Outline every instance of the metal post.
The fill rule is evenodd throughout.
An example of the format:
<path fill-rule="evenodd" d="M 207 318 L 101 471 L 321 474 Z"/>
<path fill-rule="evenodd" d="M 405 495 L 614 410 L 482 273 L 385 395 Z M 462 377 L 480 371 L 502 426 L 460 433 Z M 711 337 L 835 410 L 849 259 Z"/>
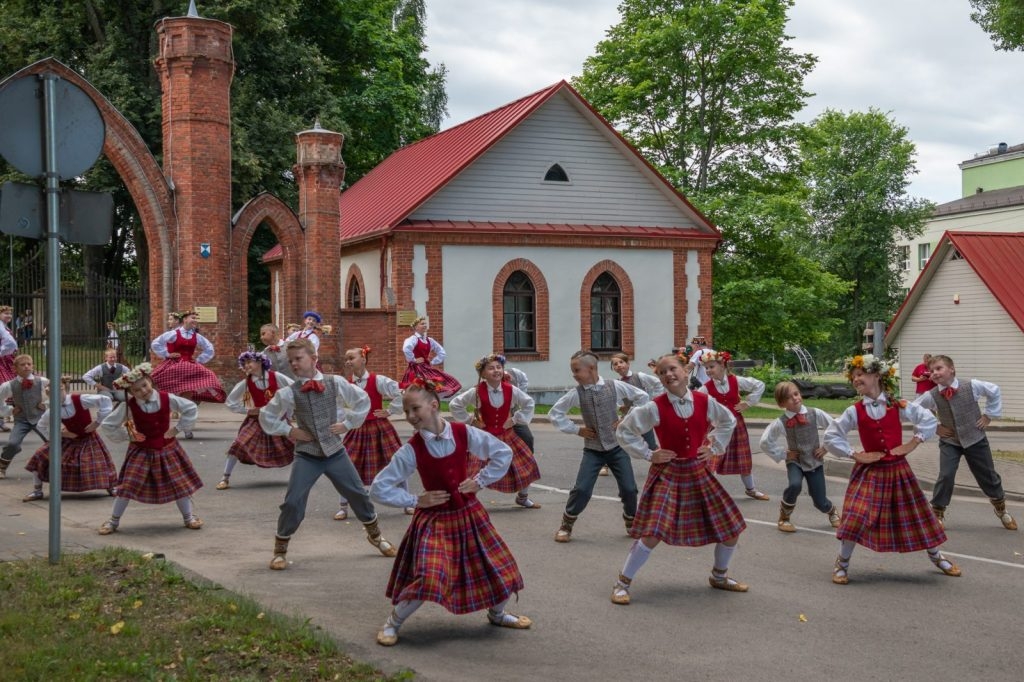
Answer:
<path fill-rule="evenodd" d="M 45 123 L 45 164 L 47 220 L 47 353 L 47 372 L 50 383 L 49 412 L 50 499 L 49 504 L 49 560 L 51 564 L 59 563 L 61 555 L 61 403 L 61 346 L 62 336 L 60 306 L 59 182 L 57 164 L 56 123 L 56 82 L 59 77 L 52 73 L 41 74 L 43 80 Z"/>
<path fill-rule="evenodd" d="M 885 353 L 884 345 L 885 337 L 886 323 L 883 321 L 873 321 L 873 354 L 879 358 L 883 358 Z"/>

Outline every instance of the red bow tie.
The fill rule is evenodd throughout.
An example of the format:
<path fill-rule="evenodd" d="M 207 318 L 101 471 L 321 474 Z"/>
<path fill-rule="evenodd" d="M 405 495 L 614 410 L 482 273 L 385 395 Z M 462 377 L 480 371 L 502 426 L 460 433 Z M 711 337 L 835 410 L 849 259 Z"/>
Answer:
<path fill-rule="evenodd" d="M 806 425 L 808 422 L 806 415 L 802 413 L 798 413 L 793 417 L 785 421 L 786 427 L 792 428 L 798 425 Z"/>
<path fill-rule="evenodd" d="M 942 390 L 941 393 L 945 399 L 950 400 L 957 391 L 957 389 L 951 386 Z"/>
<path fill-rule="evenodd" d="M 268 346 L 268 350 L 275 353 L 280 351 L 280 349 L 281 349 L 279 345 L 270 345 L 272 346 Z"/>
<path fill-rule="evenodd" d="M 325 389 L 324 383 L 316 380 L 310 380 L 303 384 L 300 390 L 302 392 L 310 392 L 323 393 Z"/>
<path fill-rule="evenodd" d="M 26 390 L 31 389 L 34 383 L 31 379 L 22 379 L 21 384 L 22 389 Z"/>

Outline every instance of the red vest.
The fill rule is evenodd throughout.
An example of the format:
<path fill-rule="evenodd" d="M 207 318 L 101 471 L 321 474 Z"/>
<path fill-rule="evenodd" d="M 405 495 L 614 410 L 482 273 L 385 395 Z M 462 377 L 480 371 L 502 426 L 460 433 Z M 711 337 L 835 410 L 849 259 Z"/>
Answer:
<path fill-rule="evenodd" d="M 268 404 L 278 389 L 278 385 L 276 379 L 276 373 L 272 371 L 267 371 L 267 389 L 261 389 L 257 387 L 251 376 L 246 376 L 247 389 L 254 408 L 261 408 Z"/>
<path fill-rule="evenodd" d="M 447 457 L 435 458 L 429 453 L 420 432 L 415 433 L 409 442 L 415 452 L 418 471 L 424 490 L 446 490 L 451 496 L 448 502 L 432 509 L 454 510 L 463 508 L 476 495 L 459 493 L 458 487 L 467 477 L 468 460 L 469 454 L 467 446 L 468 441 L 466 424 L 451 423 L 452 434 L 456 444 L 454 452 Z"/>
<path fill-rule="evenodd" d="M 858 431 L 863 449 L 867 452 L 884 452 L 885 454 L 881 461 L 893 461 L 900 458 L 890 454 L 891 449 L 902 444 L 902 428 L 900 420 L 900 408 L 894 405 L 888 407 L 882 419 L 876 420 L 869 416 L 862 400 L 855 403 Z"/>
<path fill-rule="evenodd" d="M 372 373 L 368 373 L 364 390 L 368 394 L 371 403 L 370 410 L 363 423 L 374 421 L 378 419 L 374 414 L 375 411 L 383 408 L 383 397 L 377 389 L 376 374 Z M 349 376 L 348 381 L 354 385 L 357 385 L 354 376 Z"/>
<path fill-rule="evenodd" d="M 74 394 L 70 396 L 75 409 L 74 414 L 70 417 L 62 420 L 63 427 L 78 436 L 82 436 L 86 435 L 85 429 L 92 423 L 92 417 L 88 409 L 84 408 L 80 396 Z"/>
<path fill-rule="evenodd" d="M 500 407 L 492 407 L 489 398 L 489 385 L 485 382 L 481 382 L 477 387 L 479 407 L 479 414 L 484 424 L 484 429 L 489 433 L 495 436 L 501 436 L 504 432 L 504 424 L 511 412 L 512 385 L 503 382 L 500 386 L 503 392 L 504 404 Z"/>
<path fill-rule="evenodd" d="M 193 333 L 192 338 L 185 338 L 181 333 L 181 329 L 175 330 L 176 336 L 175 340 L 167 344 L 167 353 L 175 352 L 180 354 L 182 359 L 186 360 L 190 360 L 194 354 L 197 346 L 197 342 L 196 333 Z"/>
<path fill-rule="evenodd" d="M 740 392 L 737 378 L 733 375 L 727 375 L 727 379 L 729 386 L 729 391 L 724 394 L 718 391 L 713 380 L 708 381 L 704 385 L 709 395 L 728 408 L 735 416 L 739 414 L 735 409 L 741 400 Z"/>
<path fill-rule="evenodd" d="M 653 399 L 659 410 L 659 425 L 654 428 L 660 447 L 677 453 L 679 459 L 694 459 L 698 457 L 698 449 L 703 444 L 709 429 L 707 414 L 708 396 L 702 393 L 691 391 L 694 407 L 694 411 L 690 418 L 686 419 L 678 416 L 666 392 Z"/>
<path fill-rule="evenodd" d="M 144 448 L 158 450 L 162 449 L 171 441 L 164 436 L 170 428 L 170 410 L 169 394 L 165 392 L 158 392 L 161 403 L 160 409 L 154 413 L 150 414 L 143 411 L 134 397 L 129 397 L 127 403 L 130 410 L 136 432 L 145 436 L 145 441 L 133 443 Z"/>
<path fill-rule="evenodd" d="M 431 345 L 429 339 L 421 339 L 417 337 L 416 345 L 414 346 L 413 351 L 414 358 L 420 358 L 427 360 L 429 357 L 431 349 Z"/>

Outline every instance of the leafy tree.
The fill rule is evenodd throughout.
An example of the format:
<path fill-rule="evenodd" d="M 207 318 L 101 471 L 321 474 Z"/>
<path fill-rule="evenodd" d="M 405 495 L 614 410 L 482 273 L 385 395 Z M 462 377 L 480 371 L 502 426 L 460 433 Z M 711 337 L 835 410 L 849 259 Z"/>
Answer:
<path fill-rule="evenodd" d="M 596 53 L 585 61 L 582 75 L 573 81 L 578 90 L 678 187 L 689 194 L 719 187 L 735 189 L 751 178 L 769 175 L 791 158 L 794 115 L 801 110 L 808 95 L 802 82 L 817 60 L 811 55 L 796 53 L 786 45 L 785 24 L 793 0 L 623 0 L 619 7 L 621 20 L 596 47 Z"/>
<path fill-rule="evenodd" d="M 971 19 L 990 35 L 997 49 L 1010 51 L 1024 49 L 1024 0 L 970 0 L 972 10 Z"/>
<path fill-rule="evenodd" d="M 866 112 L 843 112 L 828 110 L 812 122 L 800 144 L 801 173 L 810 191 L 806 205 L 813 220 L 811 245 L 827 270 L 850 284 L 851 288 L 841 299 L 844 322 L 843 329 L 832 345 L 831 353 L 838 357 L 858 346 L 865 321 L 890 319 L 899 304 L 901 282 L 897 266 L 898 261 L 897 240 L 919 235 L 934 206 L 929 201 L 908 196 L 907 191 L 911 176 L 916 173 L 915 146 L 907 137 L 907 130 L 882 111 L 871 109 Z"/>

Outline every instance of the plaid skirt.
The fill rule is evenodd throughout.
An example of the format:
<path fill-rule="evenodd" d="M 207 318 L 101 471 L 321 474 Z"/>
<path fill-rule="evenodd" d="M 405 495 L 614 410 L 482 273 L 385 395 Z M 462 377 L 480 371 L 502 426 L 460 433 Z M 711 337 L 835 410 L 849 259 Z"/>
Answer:
<path fill-rule="evenodd" d="M 512 461 L 506 474 L 500 479 L 487 487 L 492 490 L 505 493 L 517 493 L 525 489 L 532 483 L 542 478 L 535 458 L 524 441 L 510 427 L 498 438 L 511 447 L 513 454 Z M 486 461 L 471 455 L 469 462 L 467 472 L 469 478 L 473 477 L 486 466 Z"/>
<path fill-rule="evenodd" d="M 194 402 L 204 402 L 225 403 L 226 394 L 217 376 L 208 368 L 200 363 L 187 361 L 177 358 L 164 359 L 151 375 L 152 382 L 160 390 L 186 397 Z"/>
<path fill-rule="evenodd" d="M 390 420 L 378 418 L 364 423 L 355 429 L 346 433 L 344 439 L 344 444 L 350 458 L 359 474 L 364 485 L 369 486 L 375 477 L 390 461 L 392 456 L 402 445 L 394 426 Z"/>
<path fill-rule="evenodd" d="M 736 415 L 736 427 L 734 431 L 724 454 L 720 456 L 712 458 L 709 464 L 712 471 L 722 475 L 749 475 L 752 470 L 751 450 L 748 432 L 744 419 L 741 415 Z"/>
<path fill-rule="evenodd" d="M 117 496 L 149 504 L 161 504 L 178 500 L 189 496 L 202 487 L 202 482 L 185 452 L 176 439 L 160 450 L 144 448 L 134 443 L 130 444 L 120 472 L 117 487 Z"/>
<path fill-rule="evenodd" d="M 82 492 L 90 490 L 109 490 L 116 485 L 118 476 L 116 467 L 102 439 L 95 432 L 82 437 L 62 439 L 61 466 L 61 492 Z M 44 444 L 34 454 L 24 468 L 35 474 L 43 482 L 49 482 L 49 444 Z"/>
<path fill-rule="evenodd" d="M 441 388 L 438 392 L 439 399 L 446 399 L 460 392 L 462 387 L 459 381 L 454 377 L 440 370 L 426 362 L 422 363 L 409 363 L 408 368 L 399 384 L 403 389 L 410 384 L 413 379 L 418 378 L 441 383 Z"/>
<path fill-rule="evenodd" d="M 904 457 L 890 462 L 880 462 L 869 465 L 856 464 L 853 469 L 844 499 L 842 521 L 836 535 L 839 540 L 850 540 L 877 552 L 912 552 L 940 546 L 947 538 L 918 484 L 917 480 Z"/>
<path fill-rule="evenodd" d="M 462 509 L 441 511 L 417 508 L 399 548 L 385 594 L 396 604 L 408 598 L 436 602 L 452 613 L 465 614 L 491 607 L 504 601 L 524 587 L 523 579 L 511 552 L 493 526 L 483 505 L 474 498 Z"/>
<path fill-rule="evenodd" d="M 255 465 L 262 468 L 278 468 L 290 465 L 294 458 L 294 443 L 286 437 L 270 435 L 263 431 L 258 422 L 258 417 L 247 415 L 241 426 L 235 439 L 228 449 L 227 454 L 235 456 L 241 464 Z"/>
<path fill-rule="evenodd" d="M 13 359 L 17 353 L 15 354 L 0 356 L 0 383 L 4 383 L 11 380 L 17 376 L 14 367 Z"/>
<path fill-rule="evenodd" d="M 673 546 L 700 546 L 724 541 L 734 537 L 747 527 L 737 506 L 703 461 L 692 459 L 677 459 L 663 465 L 652 465 L 629 533 L 632 538 L 653 537 Z"/>

